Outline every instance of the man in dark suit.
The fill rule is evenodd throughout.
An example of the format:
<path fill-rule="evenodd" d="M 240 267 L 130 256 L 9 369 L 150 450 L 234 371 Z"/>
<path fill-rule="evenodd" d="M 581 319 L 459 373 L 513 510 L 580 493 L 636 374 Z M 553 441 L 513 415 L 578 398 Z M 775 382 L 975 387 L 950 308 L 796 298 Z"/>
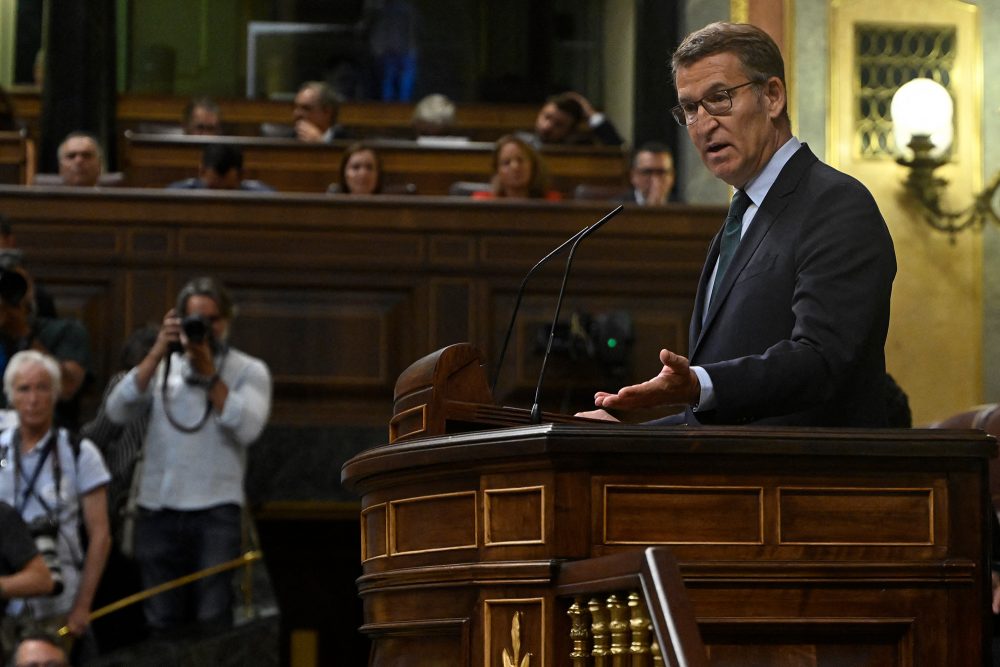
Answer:
<path fill-rule="evenodd" d="M 634 151 L 630 173 L 630 182 L 633 188 L 620 200 L 624 203 L 634 203 L 643 206 L 658 206 L 666 204 L 674 184 L 675 178 L 672 153 L 665 145 L 657 142 L 646 142 Z"/>
<path fill-rule="evenodd" d="M 737 189 L 725 226 L 713 241 L 700 280 L 690 329 L 688 358 L 665 349 L 659 354 L 663 367 L 656 378 L 612 392 L 595 394 L 596 410 L 585 415 L 613 419 L 604 409 L 626 410 L 664 405 L 685 405 L 685 412 L 660 423 L 769 424 L 876 427 L 886 425 L 884 345 L 888 327 L 891 287 L 896 268 L 893 244 L 873 197 L 860 182 L 822 163 L 792 135 L 787 111 L 783 61 L 776 45 L 764 32 L 750 25 L 714 23 L 688 36 L 673 55 L 672 66 L 680 104 L 671 111 L 679 124 L 685 126 L 706 167 L 718 178 Z"/>
<path fill-rule="evenodd" d="M 518 134 L 537 149 L 546 144 L 595 144 L 621 146 L 625 141 L 606 115 L 596 110 L 586 97 L 575 91 L 567 91 L 548 98 L 537 115 L 533 134 L 525 132 Z M 586 133 L 576 133 L 582 121 L 586 121 L 587 129 Z"/>

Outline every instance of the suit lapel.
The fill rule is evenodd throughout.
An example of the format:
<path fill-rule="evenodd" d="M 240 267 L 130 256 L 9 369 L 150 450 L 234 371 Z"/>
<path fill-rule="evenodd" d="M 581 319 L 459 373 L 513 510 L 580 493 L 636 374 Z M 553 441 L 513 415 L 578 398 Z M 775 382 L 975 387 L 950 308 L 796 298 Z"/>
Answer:
<path fill-rule="evenodd" d="M 769 231 L 787 206 L 790 195 L 794 193 L 808 167 L 817 160 L 807 146 L 803 145 L 784 166 L 763 200 L 738 247 L 722 280 L 715 285 L 716 296 L 702 322 L 708 280 L 718 257 L 720 232 L 713 240 L 699 284 L 691 330 L 690 359 L 694 358 L 702 341 L 723 307 L 733 286 L 766 237 Z"/>

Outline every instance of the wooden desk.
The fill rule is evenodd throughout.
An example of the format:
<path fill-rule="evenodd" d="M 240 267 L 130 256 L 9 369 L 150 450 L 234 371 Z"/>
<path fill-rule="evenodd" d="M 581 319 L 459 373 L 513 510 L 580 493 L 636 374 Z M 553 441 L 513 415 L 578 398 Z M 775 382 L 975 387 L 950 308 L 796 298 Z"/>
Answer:
<path fill-rule="evenodd" d="M 90 331 L 96 394 L 115 368 L 121 343 L 133 327 L 160 321 L 186 279 L 203 274 L 217 274 L 232 290 L 241 310 L 233 326 L 233 343 L 267 361 L 275 377 L 274 423 L 294 425 L 359 425 L 383 428 L 391 416 L 393 382 L 412 360 L 450 343 L 472 340 L 494 363 L 520 281 L 533 263 L 570 235 L 599 219 L 611 206 L 592 202 L 480 202 L 444 197 L 340 197 L 122 189 L 100 190 L 0 186 L 0 208 L 12 221 L 29 270 L 53 293 L 62 314 L 79 317 Z M 628 311 L 635 324 L 635 341 L 624 371 L 632 378 L 648 377 L 661 346 L 684 350 L 697 280 L 709 241 L 726 213 L 719 207 L 673 206 L 656 209 L 629 207 L 579 248 L 563 313 Z M 561 280 L 562 262 L 556 261 L 537 275 L 528 286 L 497 397 L 514 405 L 529 406 L 540 366 L 534 343 L 537 330 L 548 325 Z M 563 402 L 584 401 L 594 386 L 611 385 L 600 364 L 556 354 L 546 376 L 545 409 L 566 412 Z"/>
<path fill-rule="evenodd" d="M 246 178 L 259 179 L 283 192 L 325 192 L 329 184 L 339 180 L 339 165 L 344 149 L 353 142 L 340 140 L 331 145 L 308 144 L 290 139 L 235 137 L 199 137 L 160 135 L 126 134 L 125 161 L 123 167 L 130 185 L 140 187 L 162 187 L 172 182 L 196 175 L 205 144 L 224 143 L 240 147 L 244 155 L 244 174 Z M 414 142 L 386 140 L 371 142 L 382 158 L 388 184 L 413 184 L 421 195 L 446 195 L 450 185 L 457 181 L 489 181 L 492 174 L 493 143 L 474 143 L 442 147 L 421 146 Z M 608 186 L 624 186 L 628 158 L 621 148 L 597 146 L 593 147 L 546 147 L 543 152 L 552 176 L 552 186 L 569 196 L 576 185 L 583 183 Z"/>
<path fill-rule="evenodd" d="M 0 132 L 0 184 L 26 184 L 28 180 L 28 149 L 26 135 L 20 132 Z"/>
<path fill-rule="evenodd" d="M 364 573 L 358 582 L 365 609 L 364 631 L 373 641 L 372 665 L 501 665 L 501 651 L 510 649 L 513 618 L 520 613 L 521 654 L 532 653 L 531 666 L 569 665 L 569 624 L 565 604 L 553 594 L 556 565 L 563 559 L 587 558 L 668 544 L 679 564 L 713 665 L 906 666 L 982 666 L 989 654 L 986 467 L 997 446 L 991 438 L 976 431 L 657 428 L 552 424 L 418 439 L 363 451 L 343 467 L 343 482 L 362 495 L 361 556 Z"/>
<path fill-rule="evenodd" d="M 462 103 L 457 106 L 454 134 L 480 141 L 492 141 L 506 133 L 533 128 L 539 105 L 501 105 L 481 103 Z M 370 101 L 352 101 L 342 104 L 338 121 L 360 137 L 412 137 L 411 121 L 414 104 Z M 290 123 L 292 106 L 290 102 L 236 98 L 217 99 L 227 133 L 253 137 L 260 134 L 260 126 L 265 123 L 280 124 Z M 177 96 L 124 94 L 118 97 L 117 111 L 118 131 L 137 130 L 150 123 L 180 124 L 184 108 L 190 98 Z M 36 137 L 41 104 L 37 91 L 18 90 L 10 92 L 17 116 L 27 122 Z"/>

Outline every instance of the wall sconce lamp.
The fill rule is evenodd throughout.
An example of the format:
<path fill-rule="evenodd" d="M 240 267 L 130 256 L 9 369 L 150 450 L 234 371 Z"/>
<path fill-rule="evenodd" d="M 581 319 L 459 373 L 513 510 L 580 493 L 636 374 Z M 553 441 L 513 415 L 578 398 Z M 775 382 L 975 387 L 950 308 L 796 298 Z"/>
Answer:
<path fill-rule="evenodd" d="M 949 233 L 952 243 L 956 233 L 971 227 L 982 228 L 988 219 L 1000 225 L 1000 215 L 992 205 L 1000 184 L 1000 173 L 995 175 L 984 191 L 976 195 L 971 205 L 960 211 L 945 210 L 940 200 L 948 184 L 947 180 L 935 176 L 934 171 L 947 162 L 953 136 L 953 102 L 945 87 L 929 79 L 917 78 L 901 86 L 892 99 L 890 108 L 896 145 L 901 154 L 897 159 L 898 163 L 911 169 L 904 183 L 908 192 L 920 205 L 924 220 L 935 229 Z"/>

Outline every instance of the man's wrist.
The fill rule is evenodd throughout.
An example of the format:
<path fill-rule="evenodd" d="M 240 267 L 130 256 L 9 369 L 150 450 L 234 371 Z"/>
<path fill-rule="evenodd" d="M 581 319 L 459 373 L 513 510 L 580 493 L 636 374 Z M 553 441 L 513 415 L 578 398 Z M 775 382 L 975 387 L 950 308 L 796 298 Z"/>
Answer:
<path fill-rule="evenodd" d="M 701 398 L 701 385 L 697 373 L 693 370 L 689 370 L 690 379 L 691 379 L 692 386 L 688 402 L 691 406 L 696 407 L 699 405 Z"/>

